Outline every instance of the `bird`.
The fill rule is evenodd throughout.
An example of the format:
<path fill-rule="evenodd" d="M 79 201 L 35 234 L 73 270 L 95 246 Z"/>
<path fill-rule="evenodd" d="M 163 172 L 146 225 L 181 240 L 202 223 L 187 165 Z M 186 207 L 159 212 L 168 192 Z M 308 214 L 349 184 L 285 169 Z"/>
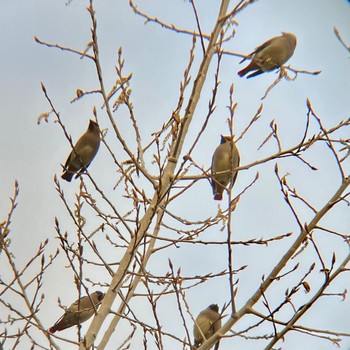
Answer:
<path fill-rule="evenodd" d="M 61 177 L 66 181 L 70 182 L 74 174 L 76 174 L 75 178 L 80 176 L 84 170 L 86 170 L 94 158 L 99 148 L 100 142 L 100 130 L 98 124 L 94 121 L 90 119 L 89 125 L 87 130 L 79 139 L 72 150 L 66 161 L 64 167 L 64 171 Z"/>
<path fill-rule="evenodd" d="M 105 295 L 102 291 L 97 291 L 87 296 L 82 297 L 76 301 L 66 310 L 64 314 L 53 326 L 49 328 L 49 332 L 53 334 L 57 331 L 61 331 L 65 329 L 73 326 L 78 325 L 86 321 L 93 316 L 95 312 L 98 308 Z"/>
<path fill-rule="evenodd" d="M 196 319 L 195 324 L 193 329 L 194 337 L 194 344 L 196 348 L 203 343 L 207 339 L 211 337 L 217 330 L 221 328 L 221 317 L 219 313 L 219 308 L 217 304 L 211 304 L 204 310 L 200 312 Z M 203 337 L 204 334 L 205 340 Z"/>
<path fill-rule="evenodd" d="M 213 155 L 211 168 L 212 180 L 211 182 L 214 196 L 214 200 L 222 200 L 224 190 L 228 185 L 231 181 L 233 187 L 237 177 L 237 171 L 229 172 L 233 169 L 239 167 L 240 159 L 239 152 L 231 136 L 225 136 L 221 135 L 221 143 L 216 149 Z M 218 175 L 221 172 L 226 172 Z"/>
<path fill-rule="evenodd" d="M 272 38 L 256 48 L 248 57 L 252 58 L 251 62 L 244 68 L 237 73 L 241 77 L 245 76 L 248 72 L 255 71 L 246 77 L 249 78 L 259 75 L 265 72 L 271 71 L 282 66 L 282 65 L 288 61 L 293 54 L 295 50 L 297 42 L 297 38 L 294 34 L 286 32 L 282 32 L 282 35 Z M 240 63 L 244 61 L 247 58 L 244 58 Z"/>

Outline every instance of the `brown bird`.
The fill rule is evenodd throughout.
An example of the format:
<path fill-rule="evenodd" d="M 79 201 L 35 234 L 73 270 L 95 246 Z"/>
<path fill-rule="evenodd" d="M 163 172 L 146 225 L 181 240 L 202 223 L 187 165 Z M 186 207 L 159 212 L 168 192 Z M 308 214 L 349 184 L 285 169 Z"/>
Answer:
<path fill-rule="evenodd" d="M 212 185 L 214 197 L 215 200 L 222 200 L 223 192 L 230 182 L 232 183 L 232 187 L 235 182 L 237 177 L 237 171 L 231 172 L 229 171 L 239 166 L 240 160 L 239 152 L 233 140 L 230 136 L 225 136 L 221 135 L 221 143 L 216 149 L 213 155 L 212 160 L 211 170 L 212 178 Z M 220 172 L 226 172 L 221 174 L 215 174 Z"/>
<path fill-rule="evenodd" d="M 281 36 L 275 37 L 267 41 L 258 47 L 249 55 L 252 59 L 248 66 L 237 73 L 241 77 L 245 75 L 251 71 L 256 71 L 246 77 L 249 78 L 259 75 L 265 72 L 271 71 L 282 66 L 285 62 L 286 63 L 293 54 L 297 43 L 297 39 L 295 35 L 287 32 L 283 32 Z M 247 58 L 244 58 L 240 63 L 244 61 Z"/>
<path fill-rule="evenodd" d="M 196 319 L 196 322 L 193 329 L 195 346 L 197 347 L 203 343 L 207 339 L 211 337 L 217 330 L 221 328 L 221 317 L 219 313 L 219 308 L 217 304 L 211 304 L 210 306 L 201 312 L 199 314 Z M 204 334 L 205 339 L 202 338 Z"/>
<path fill-rule="evenodd" d="M 90 119 L 89 125 L 87 130 L 78 140 L 66 161 L 64 167 L 64 171 L 61 177 L 66 181 L 70 182 L 74 174 L 77 173 L 75 177 L 76 178 L 80 176 L 84 170 L 86 170 L 94 158 L 99 148 L 100 142 L 100 130 L 98 124 L 94 121 Z"/>
<path fill-rule="evenodd" d="M 81 298 L 76 301 L 68 308 L 64 314 L 49 330 L 50 333 L 54 333 L 57 331 L 61 331 L 67 328 L 71 327 L 75 325 L 79 325 L 86 321 L 94 315 L 95 309 L 97 310 L 101 301 L 104 299 L 105 294 L 100 291 L 96 291 L 89 296 L 85 296 Z"/>

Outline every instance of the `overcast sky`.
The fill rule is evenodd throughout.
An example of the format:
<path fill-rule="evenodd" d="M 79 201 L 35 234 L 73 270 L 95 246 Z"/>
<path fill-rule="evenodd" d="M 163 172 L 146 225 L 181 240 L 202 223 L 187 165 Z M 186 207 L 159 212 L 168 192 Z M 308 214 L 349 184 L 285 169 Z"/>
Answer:
<path fill-rule="evenodd" d="M 74 141 L 84 132 L 96 105 L 101 128 L 111 128 L 99 99 L 94 96 L 72 104 L 76 89 L 91 90 L 98 88 L 94 66 L 89 60 L 37 44 L 34 38 L 83 51 L 90 39 L 90 18 L 86 8 L 89 2 L 74 0 L 67 6 L 64 0 L 2 1 L 0 9 L 2 50 L 1 56 L 0 201 L 0 222 L 6 220 L 15 179 L 19 182 L 20 191 L 17 208 L 12 219 L 11 246 L 20 267 L 32 256 L 41 242 L 49 238 L 48 254 L 53 254 L 59 245 L 54 228 L 54 218 L 58 216 L 63 231 L 74 233 L 74 228 L 55 189 L 53 177 L 61 174 L 61 166 L 71 149 L 60 128 L 51 116 L 48 123 L 37 124 L 38 115 L 50 110 L 39 85 L 42 81 Z M 296 51 L 288 63 L 294 68 L 323 72 L 317 76 L 300 74 L 294 82 L 284 80 L 273 89 L 265 101 L 261 119 L 238 144 L 243 165 L 265 157 L 278 149 L 272 142 L 261 150 L 257 149 L 270 131 L 269 124 L 273 119 L 277 122 L 284 149 L 293 146 L 302 138 L 306 120 L 306 98 L 310 101 L 326 127 L 332 127 L 350 116 L 350 85 L 349 54 L 334 35 L 333 27 L 337 27 L 345 41 L 350 45 L 350 2 L 343 0 L 262 0 L 250 6 L 234 19 L 239 23 L 234 38 L 225 44 L 225 49 L 246 54 L 268 39 L 285 31 L 294 33 L 298 39 Z M 133 13 L 127 1 L 107 0 L 95 3 L 102 63 L 106 84 L 110 88 L 116 79 L 115 67 L 118 48 L 122 47 L 125 60 L 125 75 L 132 73 L 132 99 L 145 146 L 151 139 L 151 133 L 160 129 L 177 106 L 179 87 L 188 59 L 193 37 L 174 33 L 153 23 L 144 24 L 144 20 Z M 282 197 L 274 172 L 275 162 L 240 172 L 233 192 L 237 194 L 260 173 L 259 181 L 241 199 L 233 218 L 234 240 L 266 238 L 290 232 L 298 235 L 298 228 Z M 227 124 L 230 84 L 235 86 L 234 98 L 238 104 L 235 117 L 235 132 L 239 136 L 256 112 L 267 88 L 277 76 L 274 72 L 252 79 L 238 78 L 237 71 L 241 68 L 238 57 L 224 55 L 220 75 L 221 83 L 214 116 L 193 155 L 196 162 L 206 168 L 210 166 L 212 154 L 220 140 L 220 134 L 229 134 Z M 297 160 L 279 161 L 281 174 L 289 173 L 288 181 L 319 210 L 340 186 L 339 170 L 326 146 L 310 151 L 307 159 L 320 170 L 314 172 Z M 227 266 L 226 248 L 187 245 L 158 253 L 150 260 L 149 269 L 156 275 L 168 272 L 168 259 L 187 276 L 223 271 Z M 270 246 L 234 247 L 234 268 L 249 265 L 239 276 L 238 308 L 243 304 L 294 240 L 290 239 Z M 62 313 L 57 304 L 57 296 L 66 306 L 77 298 L 71 272 L 63 267 L 68 264 L 63 253 L 45 276 L 43 291 L 46 297 L 40 314 L 43 324 L 49 328 Z M 318 328 L 350 332 L 350 301 L 334 297 L 321 300 L 300 323 Z M 169 206 L 175 213 L 194 221 L 216 215 L 218 203 L 214 201 L 208 181 L 202 179 L 179 201 Z M 136 1 L 140 9 L 161 20 L 191 30 L 197 29 L 190 3 L 182 0 Z M 112 190 L 118 176 L 105 147 L 101 146 L 99 153 L 89 169 L 90 173 L 124 214 L 130 207 L 131 202 L 122 197 L 122 189 Z M 228 283 L 224 278 L 187 292 L 187 299 L 195 315 L 214 301 L 221 306 L 229 300 Z M 212 64 L 188 137 L 191 145 L 205 118 L 213 84 L 214 64 Z M 185 337 L 174 299 L 163 299 L 160 304 L 165 331 L 174 332 L 181 338 Z M 197 4 L 203 32 L 209 34 L 215 22 L 220 2 L 213 0 L 198 0 Z M 298 334 L 288 334 L 282 346 L 286 350 L 296 349 L 302 340 L 304 349 L 329 349 L 332 345 L 328 342 Z M 340 204 L 324 223 L 347 235 L 350 231 L 349 208 Z M 337 251 L 339 262 L 348 252 L 341 240 L 330 241 L 326 235 L 318 238 L 329 264 L 333 251 Z M 127 140 L 134 146 L 135 142 L 125 108 L 114 113 L 116 120 Z M 256 349 L 264 346 L 240 339 L 222 341 L 221 350 L 236 348 Z M 68 202 L 73 203 L 80 181 L 61 182 Z M 128 159 L 110 129 L 107 138 L 120 160 Z M 349 286 L 349 277 L 344 275 L 330 289 L 337 294 Z M 224 240 L 226 236 L 217 227 L 205 233 L 202 238 Z M 123 322 L 123 327 L 114 338 L 118 347 L 128 334 L 128 324 Z M 302 221 L 306 222 L 313 216 L 311 211 L 296 203 Z M 146 311 L 144 299 L 134 299 L 133 306 L 139 315 Z M 293 286 L 293 279 L 273 288 L 269 296 L 274 301 L 274 292 Z M 202 55 L 198 42 L 192 78 L 196 73 Z M 300 263 L 309 266 L 315 259 L 314 255 L 305 253 Z M 105 253 L 108 261 L 115 261 L 116 252 L 107 245 Z M 140 348 L 142 339 L 139 333 L 131 349 Z M 350 348 L 350 339 L 341 342 L 341 350 Z M 74 338 L 76 330 L 72 329 L 61 335 Z M 235 330 L 242 329 L 249 323 L 244 319 Z M 5 265 L 5 257 L 0 255 L 0 267 Z M 344 133 L 340 137 L 349 138 L 349 128 Z M 343 165 L 349 175 L 349 160 Z M 105 273 L 101 282 L 108 283 L 109 279 Z M 97 278 L 92 269 L 89 278 Z M 272 328 L 266 327 L 266 333 L 274 332 Z M 172 349 L 175 344 L 170 342 L 167 348 Z M 163 230 L 161 236 L 172 234 Z M 318 130 L 313 123 L 313 133 Z"/>

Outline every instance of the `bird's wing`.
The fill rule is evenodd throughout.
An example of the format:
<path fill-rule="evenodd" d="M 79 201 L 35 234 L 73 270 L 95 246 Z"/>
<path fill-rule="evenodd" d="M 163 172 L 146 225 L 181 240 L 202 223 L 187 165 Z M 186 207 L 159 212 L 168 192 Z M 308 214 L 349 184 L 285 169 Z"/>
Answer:
<path fill-rule="evenodd" d="M 273 43 L 273 40 L 274 42 L 276 38 L 272 38 L 268 40 L 256 48 L 250 55 L 253 55 L 261 51 Z"/>
<path fill-rule="evenodd" d="M 67 169 L 71 161 L 71 158 L 73 154 L 73 150 L 72 149 L 68 157 L 67 158 L 66 163 L 65 161 L 64 169 Z"/>

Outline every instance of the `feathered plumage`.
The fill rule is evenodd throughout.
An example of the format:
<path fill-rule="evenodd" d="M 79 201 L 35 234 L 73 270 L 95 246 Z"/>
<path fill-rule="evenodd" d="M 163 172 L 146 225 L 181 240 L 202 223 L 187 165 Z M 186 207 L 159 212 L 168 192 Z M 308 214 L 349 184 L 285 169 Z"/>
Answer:
<path fill-rule="evenodd" d="M 219 308 L 217 304 L 212 304 L 204 310 L 197 316 L 193 331 L 194 335 L 194 344 L 197 348 L 201 344 L 207 339 L 211 337 L 217 330 L 221 328 L 221 317 L 219 313 Z M 202 334 L 203 334 L 205 338 L 204 340 Z"/>
<path fill-rule="evenodd" d="M 211 170 L 212 176 L 212 184 L 214 199 L 217 200 L 222 200 L 223 192 L 226 187 L 232 182 L 232 186 L 235 182 L 237 177 L 237 171 L 231 172 L 230 170 L 235 168 L 239 166 L 240 160 L 239 152 L 234 142 L 230 136 L 221 136 L 221 143 L 216 149 L 213 155 L 212 162 Z"/>
<path fill-rule="evenodd" d="M 94 315 L 95 309 L 97 310 L 101 301 L 102 301 L 105 295 L 101 291 L 96 291 L 89 296 L 85 296 L 81 298 L 76 301 L 68 308 L 64 314 L 49 330 L 50 333 L 54 333 L 57 331 L 61 331 L 65 329 L 82 323 L 86 321 Z"/>
<path fill-rule="evenodd" d="M 79 139 L 68 157 L 64 166 L 64 171 L 62 175 L 62 178 L 67 181 L 70 182 L 74 174 L 77 173 L 75 177 L 76 178 L 80 176 L 84 170 L 86 170 L 94 158 L 99 148 L 100 142 L 100 130 L 98 124 L 94 121 L 90 119 L 89 125 L 87 130 Z"/>
<path fill-rule="evenodd" d="M 252 71 L 254 72 L 247 76 L 247 79 L 275 69 L 280 67 L 289 60 L 289 59 L 293 54 L 295 50 L 297 42 L 297 38 L 293 33 L 283 32 L 281 36 L 275 37 L 267 41 L 258 47 L 248 56 L 252 58 L 250 63 L 244 68 L 237 73 L 241 77 Z M 242 62 L 246 59 L 244 59 L 240 62 Z"/>

